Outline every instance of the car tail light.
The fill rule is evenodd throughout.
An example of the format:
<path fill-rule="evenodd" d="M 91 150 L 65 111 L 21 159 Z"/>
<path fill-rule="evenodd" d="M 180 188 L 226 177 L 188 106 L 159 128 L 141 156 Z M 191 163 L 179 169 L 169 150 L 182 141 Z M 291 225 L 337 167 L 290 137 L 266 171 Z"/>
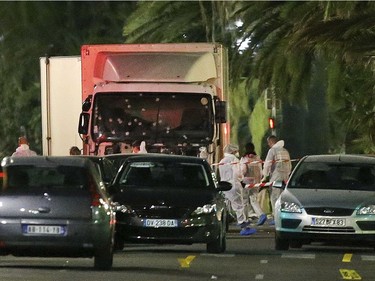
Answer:
<path fill-rule="evenodd" d="M 92 199 L 91 206 L 96 207 L 100 206 L 101 204 L 100 202 L 101 196 L 97 189 L 94 181 L 92 177 L 90 175 L 89 180 L 89 189 L 91 196 Z"/>

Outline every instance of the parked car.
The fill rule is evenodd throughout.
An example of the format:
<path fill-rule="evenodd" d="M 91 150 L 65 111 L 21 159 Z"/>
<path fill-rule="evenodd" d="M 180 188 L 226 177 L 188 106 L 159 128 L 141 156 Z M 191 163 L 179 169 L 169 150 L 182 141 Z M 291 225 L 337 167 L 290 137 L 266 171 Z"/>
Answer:
<path fill-rule="evenodd" d="M 73 157 L 78 157 L 87 158 L 94 162 L 95 165 L 100 174 L 102 179 L 106 186 L 110 184 L 117 172 L 118 168 L 118 167 L 114 165 L 114 162 L 110 160 L 103 156 L 83 155 L 79 155 L 77 156 L 70 156 Z"/>
<path fill-rule="evenodd" d="M 127 158 L 131 157 L 144 156 L 144 153 L 119 153 L 115 154 L 109 154 L 102 157 L 104 158 L 112 163 L 113 169 L 117 172 L 118 170 L 125 161 Z M 148 155 L 152 155 L 157 153 L 148 153 Z"/>
<path fill-rule="evenodd" d="M 205 160 L 195 157 L 157 154 L 145 154 L 127 158 L 120 168 L 110 189 L 115 204 L 117 204 L 116 244 L 118 248 L 123 248 L 124 242 L 149 243 L 162 243 L 183 244 L 206 243 L 207 252 L 214 253 L 224 252 L 226 248 L 226 224 L 227 214 L 223 192 L 231 189 L 231 184 L 227 182 L 218 182 L 210 166 Z"/>
<path fill-rule="evenodd" d="M 280 197 L 276 204 L 275 225 L 275 246 L 277 250 L 286 250 L 290 247 L 297 247 L 314 242 L 338 242 L 348 244 L 353 243 L 365 246 L 375 247 L 375 157 L 360 155 L 316 155 L 314 156 L 307 156 L 300 160 L 293 172 Z M 282 187 L 282 183 L 275 183 L 274 187 Z"/>
<path fill-rule="evenodd" d="M 3 183 L 3 179 L 4 175 L 3 170 L 1 164 L 0 167 L 0 189 Z"/>
<path fill-rule="evenodd" d="M 50 256 L 73 257 L 94 257 L 94 268 L 106 270 L 111 268 L 113 260 L 113 254 L 115 214 L 112 210 L 111 203 L 99 174 L 93 163 L 88 159 L 68 156 L 64 157 L 50 157 L 36 156 L 34 157 L 5 157 L 2 162 L 4 172 L 4 184 L 0 194 L 1 209 L 0 214 L 0 254 L 4 255 L 11 254 L 15 256 Z"/>

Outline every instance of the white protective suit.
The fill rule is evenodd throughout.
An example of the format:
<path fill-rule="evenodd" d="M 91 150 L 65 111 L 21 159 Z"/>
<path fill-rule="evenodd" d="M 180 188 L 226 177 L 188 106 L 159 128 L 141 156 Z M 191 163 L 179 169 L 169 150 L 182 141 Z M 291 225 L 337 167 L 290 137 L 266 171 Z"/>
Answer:
<path fill-rule="evenodd" d="M 260 183 L 261 180 L 262 166 L 260 159 L 258 155 L 249 154 L 242 157 L 240 161 L 241 165 L 241 171 L 244 177 L 242 182 L 245 184 L 253 184 Z M 250 206 L 248 206 L 248 210 L 252 208 L 256 215 L 259 217 L 264 213 L 258 201 L 258 188 L 251 188 L 249 189 L 244 189 L 245 194 L 245 198 L 248 197 L 250 201 Z M 249 204 L 244 204 L 247 205 Z"/>
<path fill-rule="evenodd" d="M 21 144 L 12 155 L 13 156 L 35 156 L 37 155 L 35 151 L 31 150 L 27 144 Z"/>
<path fill-rule="evenodd" d="M 240 224 L 248 221 L 248 220 L 243 199 L 243 189 L 241 183 L 242 178 L 242 174 L 240 168 L 239 159 L 235 155 L 228 153 L 224 153 L 224 158 L 220 162 L 219 168 L 220 178 L 222 181 L 226 181 L 232 184 L 231 190 L 224 192 L 225 196 L 230 202 L 232 209 L 236 213 L 237 223 Z M 237 164 L 230 164 L 235 163 Z"/>
<path fill-rule="evenodd" d="M 263 174 L 264 178 L 269 176 L 269 182 L 278 181 L 287 181 L 292 169 L 289 152 L 284 148 L 284 140 L 279 140 L 270 148 L 268 152 L 264 163 Z M 272 187 L 270 191 L 271 192 L 270 199 L 272 207 L 273 213 L 275 209 L 275 203 L 280 195 L 282 191 L 280 188 L 276 188 Z"/>

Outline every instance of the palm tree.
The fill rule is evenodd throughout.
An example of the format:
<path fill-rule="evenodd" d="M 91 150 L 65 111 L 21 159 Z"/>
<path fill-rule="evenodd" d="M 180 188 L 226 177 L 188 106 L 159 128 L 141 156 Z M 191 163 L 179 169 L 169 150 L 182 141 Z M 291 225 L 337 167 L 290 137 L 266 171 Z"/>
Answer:
<path fill-rule="evenodd" d="M 340 105 L 356 107 L 359 100 L 370 100 L 365 104 L 371 104 L 369 92 L 373 82 L 361 80 L 368 86 L 361 87 L 355 91 L 358 100 L 348 99 L 351 86 L 362 74 L 367 72 L 366 66 L 373 66 L 370 62 L 375 48 L 374 27 L 374 3 L 361 1 L 341 2 L 299 1 L 273 2 L 269 1 L 253 2 L 242 1 L 220 2 L 208 2 L 204 1 L 192 2 L 157 2 L 140 3 L 138 10 L 132 15 L 124 29 L 127 41 L 160 42 L 220 41 L 230 48 L 231 68 L 233 87 L 242 83 L 243 79 L 248 81 L 247 86 L 258 84 L 258 94 L 251 94 L 260 97 L 264 89 L 272 89 L 276 95 L 287 103 L 300 105 L 307 110 L 311 109 L 316 87 L 311 87 L 319 75 L 316 66 L 323 63 L 325 67 L 319 69 L 327 74 L 320 83 L 326 87 L 319 90 L 319 98 L 325 101 L 317 109 L 322 109 L 326 117 L 330 116 L 331 127 L 336 127 L 335 118 Z M 352 131 L 364 133 L 368 131 L 369 121 L 353 124 L 353 120 L 359 120 L 353 114 L 345 117 L 348 135 Z M 370 134 L 360 135 L 358 142 L 366 147 L 373 142 Z M 334 150 L 341 146 L 341 134 L 335 134 L 332 139 L 322 141 L 336 143 Z M 240 50 L 237 40 L 249 43 L 245 50 Z M 355 114 L 364 114 L 363 119 L 372 120 L 367 111 Z M 236 21 L 242 21 L 242 26 L 236 28 Z M 344 137 L 344 143 L 352 140 Z M 239 121 L 243 116 L 235 116 Z M 311 130 L 319 126 L 310 126 Z M 352 69 L 358 70 L 355 74 Z M 331 102 L 334 98 L 335 104 Z M 324 108 L 330 106 L 329 110 Z"/>
<path fill-rule="evenodd" d="M 65 2 L 31 1 L 0 2 L 0 96 L 2 104 L 0 111 L 0 118 L 3 122 L 0 128 L 0 156 L 9 155 L 16 147 L 17 139 L 20 135 L 27 134 L 33 148 L 40 153 L 41 149 L 41 135 L 39 57 L 46 56 L 80 55 L 80 45 L 99 43 L 120 43 L 124 41 L 122 34 L 122 25 L 128 15 L 132 12 L 135 2 L 81 2 L 69 1 Z"/>

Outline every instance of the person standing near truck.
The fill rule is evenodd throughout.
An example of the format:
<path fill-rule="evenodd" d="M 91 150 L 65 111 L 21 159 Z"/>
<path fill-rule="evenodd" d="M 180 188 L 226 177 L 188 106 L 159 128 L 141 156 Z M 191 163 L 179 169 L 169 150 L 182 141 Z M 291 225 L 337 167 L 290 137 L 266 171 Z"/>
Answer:
<path fill-rule="evenodd" d="M 245 145 L 245 154 L 241 157 L 240 161 L 241 167 L 241 171 L 244 177 L 242 181 L 244 185 L 252 184 L 256 184 L 261 182 L 262 174 L 262 166 L 261 162 L 260 157 L 256 154 L 254 144 L 250 142 Z M 249 189 L 244 189 L 245 201 L 251 205 L 247 204 L 249 208 L 252 208 L 258 218 L 257 225 L 263 225 L 267 219 L 267 216 L 260 206 L 258 199 L 258 188 L 254 187 Z"/>
<path fill-rule="evenodd" d="M 291 164 L 289 152 L 284 148 L 284 140 L 278 140 L 276 136 L 272 135 L 267 138 L 267 143 L 270 148 L 267 154 L 264 164 L 263 173 L 263 177 L 262 182 L 287 181 L 291 172 L 292 167 Z M 273 216 L 275 212 L 275 204 L 282 191 L 280 188 L 270 187 L 270 199 L 272 208 Z M 274 225 L 274 220 L 269 223 Z"/>
<path fill-rule="evenodd" d="M 25 136 L 21 136 L 18 140 L 18 145 L 19 145 L 15 152 L 11 155 L 14 156 L 36 156 L 37 154 L 37 153 L 29 148 L 29 144 L 27 139 Z"/>
<path fill-rule="evenodd" d="M 226 198 L 229 202 L 231 207 L 236 215 L 237 223 L 241 228 L 240 235 L 248 235 L 252 234 L 256 232 L 256 230 L 248 227 L 250 223 L 245 208 L 244 200 L 243 195 L 244 189 L 242 188 L 241 181 L 243 177 L 241 173 L 238 156 L 239 147 L 233 144 L 229 144 L 224 147 L 224 158 L 220 161 L 219 165 L 219 169 L 220 179 L 231 183 L 232 187 L 229 191 L 225 191 L 224 194 Z"/>
<path fill-rule="evenodd" d="M 132 153 L 147 153 L 146 146 L 146 142 L 144 141 L 134 141 L 132 144 Z"/>

